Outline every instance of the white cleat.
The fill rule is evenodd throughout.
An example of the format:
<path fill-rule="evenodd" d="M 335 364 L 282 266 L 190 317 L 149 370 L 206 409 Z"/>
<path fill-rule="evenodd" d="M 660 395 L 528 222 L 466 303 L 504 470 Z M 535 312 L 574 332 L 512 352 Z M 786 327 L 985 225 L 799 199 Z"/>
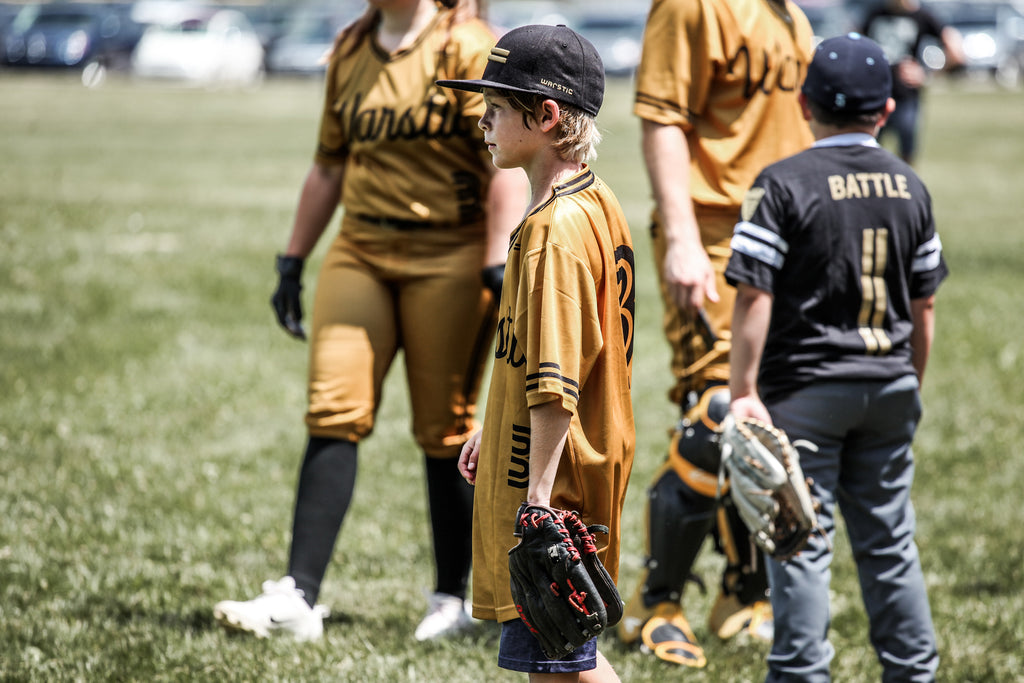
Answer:
<path fill-rule="evenodd" d="M 265 581 L 262 586 L 263 594 L 249 601 L 221 601 L 215 605 L 213 610 L 215 621 L 228 630 L 245 632 L 266 639 L 272 635 L 287 635 L 300 642 L 315 641 L 322 637 L 324 620 L 330 612 L 325 605 L 309 606 L 304 599 L 302 591 L 296 588 L 293 577 L 287 576 L 278 581 Z"/>
<path fill-rule="evenodd" d="M 465 631 L 474 625 L 474 620 L 467 611 L 465 601 L 457 596 L 443 593 L 433 593 L 427 595 L 429 605 L 427 614 L 417 627 L 414 636 L 417 641 L 424 641 L 448 637 Z"/>

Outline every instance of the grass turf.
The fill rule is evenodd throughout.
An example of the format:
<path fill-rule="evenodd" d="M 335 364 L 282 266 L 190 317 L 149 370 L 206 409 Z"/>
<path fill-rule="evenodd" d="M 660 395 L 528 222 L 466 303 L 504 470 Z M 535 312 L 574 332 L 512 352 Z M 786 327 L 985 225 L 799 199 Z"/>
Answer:
<path fill-rule="evenodd" d="M 495 667 L 496 630 L 486 627 L 462 640 L 421 644 L 411 638 L 433 580 L 421 460 L 410 437 L 401 367 L 392 372 L 376 432 L 363 448 L 356 494 L 321 596 L 334 609 L 322 643 L 308 646 L 227 636 L 212 622 L 211 607 L 218 599 L 250 597 L 285 568 L 295 481 L 302 445 L 306 348 L 276 329 L 267 301 L 274 284 L 273 255 L 283 244 L 315 140 L 320 87 L 313 81 L 270 81 L 253 91 L 209 91 L 147 86 L 114 79 L 91 91 L 69 78 L 39 78 L 4 72 L 0 85 L 0 472 L 0 679 L 15 681 L 130 680 L 520 681 Z M 925 416 L 916 445 L 919 541 L 943 658 L 940 681 L 1024 681 L 1019 643 L 1024 640 L 1022 470 L 1020 459 L 1024 323 L 1015 296 L 1022 279 L 1019 184 L 1024 104 L 1021 94 L 945 83 L 927 94 L 920 172 L 931 189 L 952 275 L 939 293 L 937 339 L 924 390 Z M 600 124 L 606 136 L 595 169 L 618 193 L 634 231 L 639 274 L 634 389 L 639 445 L 626 509 L 621 589 L 632 591 L 642 559 L 643 491 L 663 457 L 667 431 L 677 417 L 666 399 L 668 361 L 646 231 L 650 203 L 627 82 L 611 82 Z M 704 671 L 679 671 L 606 638 L 601 647 L 624 680 L 756 681 L 763 678 L 766 646 L 748 642 L 718 643 L 704 626 L 722 560 L 707 549 L 696 567 L 711 588 L 706 596 L 690 586 L 685 605 L 710 661 Z M 878 680 L 848 545 L 839 538 L 834 569 L 833 629 L 836 681 Z"/>

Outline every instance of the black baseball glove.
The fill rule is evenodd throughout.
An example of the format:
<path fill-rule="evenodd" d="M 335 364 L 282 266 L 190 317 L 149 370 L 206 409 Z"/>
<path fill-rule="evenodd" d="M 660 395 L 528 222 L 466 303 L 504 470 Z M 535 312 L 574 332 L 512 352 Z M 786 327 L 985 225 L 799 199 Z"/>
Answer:
<path fill-rule="evenodd" d="M 612 579 L 598 558 L 593 531 L 608 532 L 607 527 L 595 525 L 588 528 L 574 512 L 523 503 L 516 514 L 515 534 L 521 541 L 508 552 L 512 597 L 522 620 L 537 639 L 548 658 L 555 659 L 563 657 L 618 622 L 622 616 L 623 602 Z"/>
<path fill-rule="evenodd" d="M 302 289 L 301 278 L 304 262 L 303 258 L 291 256 L 277 255 L 276 260 L 276 269 L 279 275 L 279 283 L 271 299 L 271 303 L 279 323 L 289 334 L 298 339 L 305 340 L 306 335 L 302 325 L 303 314 L 301 300 L 301 293 Z"/>

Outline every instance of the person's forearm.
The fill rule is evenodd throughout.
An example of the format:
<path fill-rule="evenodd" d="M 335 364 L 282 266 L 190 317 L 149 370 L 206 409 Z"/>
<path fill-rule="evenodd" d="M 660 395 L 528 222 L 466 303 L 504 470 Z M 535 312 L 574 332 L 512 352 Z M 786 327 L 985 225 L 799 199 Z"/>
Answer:
<path fill-rule="evenodd" d="M 669 245 L 680 242 L 699 247 L 701 243 L 690 190 L 690 154 L 685 132 L 680 127 L 663 125 L 644 120 L 642 124 L 642 151 L 655 202 L 664 224 L 666 240 Z"/>
<path fill-rule="evenodd" d="M 753 396 L 757 394 L 757 378 L 771 317 L 772 296 L 766 292 L 741 284 L 737 290 L 737 294 L 734 306 L 731 334 L 729 390 L 733 400 L 746 396 Z"/>
<path fill-rule="evenodd" d="M 299 201 L 285 254 L 302 258 L 308 257 L 333 217 L 341 197 L 341 184 L 345 168 L 341 166 L 323 166 L 315 164 L 308 172 L 301 191 Z"/>
<path fill-rule="evenodd" d="M 912 362 L 920 383 L 922 384 L 934 336 L 934 308 L 935 296 L 911 300 L 911 309 L 913 324 L 913 329 L 911 337 Z"/>
<path fill-rule="evenodd" d="M 567 439 L 571 417 L 571 413 L 563 407 L 559 399 L 530 408 L 530 422 L 531 430 L 530 445 L 529 484 L 527 494 L 527 502 L 540 505 L 549 505 L 560 459 Z"/>

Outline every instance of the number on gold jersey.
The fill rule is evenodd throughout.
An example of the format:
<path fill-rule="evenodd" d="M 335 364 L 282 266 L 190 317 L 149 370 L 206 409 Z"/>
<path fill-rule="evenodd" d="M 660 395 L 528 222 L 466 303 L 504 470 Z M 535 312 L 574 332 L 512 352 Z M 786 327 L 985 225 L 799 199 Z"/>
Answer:
<path fill-rule="evenodd" d="M 627 366 L 631 366 L 631 362 L 633 353 L 635 313 L 635 275 L 634 252 L 629 246 L 624 245 L 615 249 L 618 287 L 618 294 L 624 344 L 625 345 Z"/>

